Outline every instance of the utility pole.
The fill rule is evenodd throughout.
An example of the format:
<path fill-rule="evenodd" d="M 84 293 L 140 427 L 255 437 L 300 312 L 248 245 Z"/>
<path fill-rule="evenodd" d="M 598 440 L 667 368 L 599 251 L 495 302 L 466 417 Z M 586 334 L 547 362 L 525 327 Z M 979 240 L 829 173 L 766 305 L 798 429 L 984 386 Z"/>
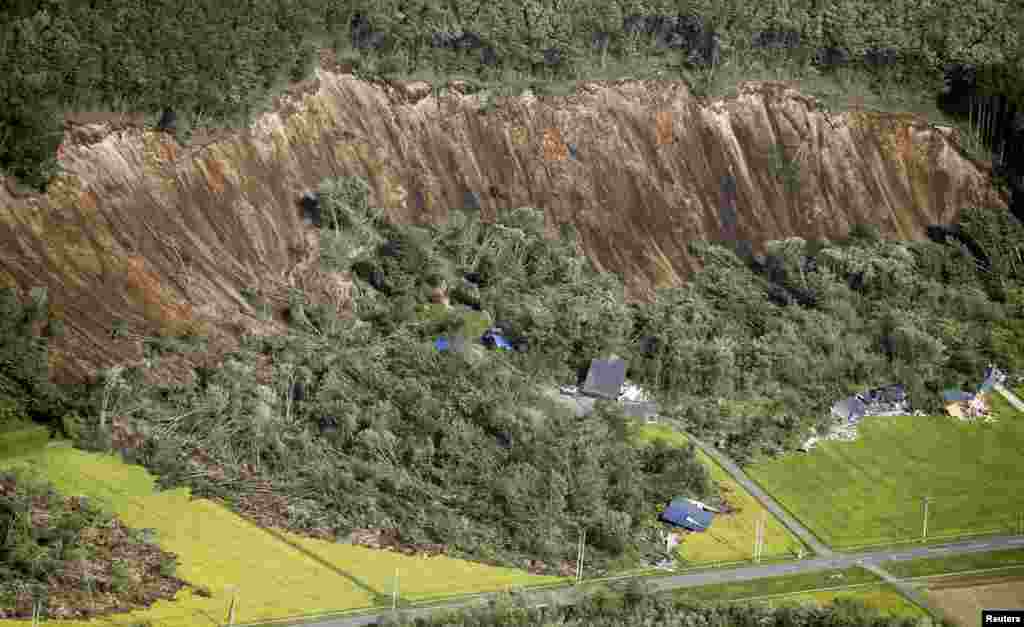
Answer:
<path fill-rule="evenodd" d="M 928 514 L 929 504 L 933 497 L 924 497 L 923 531 L 922 534 L 922 542 L 925 541 L 927 534 L 927 530 Z"/>
<path fill-rule="evenodd" d="M 234 625 L 235 618 L 236 604 L 236 596 L 237 586 L 231 585 L 232 592 L 232 596 L 231 596 L 227 619 L 228 621 L 228 625 Z"/>
<path fill-rule="evenodd" d="M 765 519 L 763 518 L 758 520 L 756 528 L 755 540 L 754 559 L 755 563 L 759 563 L 763 551 L 764 531 Z"/>
<path fill-rule="evenodd" d="M 582 527 L 580 538 L 578 552 L 578 557 L 576 577 L 576 584 L 580 583 L 582 580 L 582 574 L 584 555 L 586 529 Z"/>
<path fill-rule="evenodd" d="M 397 603 L 399 592 L 399 570 L 396 568 L 394 583 L 393 588 L 393 598 L 392 609 L 394 612 L 397 608 Z"/>
<path fill-rule="evenodd" d="M 761 526 L 761 541 L 759 549 L 759 554 L 758 558 L 760 563 L 761 556 L 763 556 L 764 551 L 766 544 L 765 539 L 767 523 L 767 512 L 764 512 L 763 514 Z"/>
<path fill-rule="evenodd" d="M 753 552 L 753 561 L 757 564 L 758 547 L 760 539 L 760 521 L 757 521 L 755 525 L 755 534 Z"/>

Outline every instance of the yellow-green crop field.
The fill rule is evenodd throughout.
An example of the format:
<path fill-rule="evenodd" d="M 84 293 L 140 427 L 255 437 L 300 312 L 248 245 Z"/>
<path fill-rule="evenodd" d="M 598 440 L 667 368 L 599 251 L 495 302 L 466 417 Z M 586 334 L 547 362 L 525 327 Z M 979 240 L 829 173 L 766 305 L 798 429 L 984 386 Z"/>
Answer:
<path fill-rule="evenodd" d="M 827 605 L 838 599 L 852 599 L 857 600 L 887 616 L 896 617 L 923 618 L 929 616 L 926 611 L 905 599 L 895 588 L 888 584 L 877 585 L 849 590 L 824 591 L 800 593 L 783 597 L 766 600 L 769 606 L 776 607 L 790 603 L 812 603 L 822 606 Z"/>
<path fill-rule="evenodd" d="M 63 495 L 84 495 L 102 504 L 130 527 L 155 529 L 158 545 L 179 556 L 178 576 L 191 584 L 206 586 L 212 594 L 209 599 L 183 591 L 174 602 L 159 602 L 147 610 L 106 617 L 104 624 L 124 625 L 144 618 L 165 626 L 215 624 L 224 620 L 232 586 L 237 586 L 236 618 L 239 622 L 371 606 L 371 594 L 216 503 L 205 500 L 192 500 L 186 488 L 156 492 L 153 478 L 143 467 L 124 464 L 118 457 L 87 452 L 63 446 L 46 449 L 38 455 L 15 460 L 13 464 L 27 465 L 53 483 Z M 25 621 L 0 621 L 0 625 L 31 624 Z M 61 621 L 62 625 L 78 625 L 71 621 Z M 83 625 L 98 624 L 82 620 Z"/>
<path fill-rule="evenodd" d="M 454 592 L 471 593 L 502 590 L 510 586 L 533 586 L 566 582 L 568 578 L 532 575 L 524 571 L 490 566 L 443 556 L 428 557 L 407 555 L 346 544 L 342 544 L 285 533 L 285 537 L 327 562 L 347 571 L 355 573 L 372 588 L 387 595 L 392 593 L 397 570 L 399 596 L 408 601 L 421 601 L 450 595 Z"/>
<path fill-rule="evenodd" d="M 146 609 L 89 621 L 52 621 L 64 627 L 126 626 L 147 619 L 156 627 L 223 624 L 233 589 L 236 593 L 235 622 L 247 622 L 373 607 L 374 592 L 390 596 L 396 567 L 399 572 L 399 596 L 404 600 L 419 600 L 441 596 L 503 589 L 509 586 L 557 582 L 561 578 L 532 576 L 523 571 L 492 567 L 444 557 L 425 559 L 285 534 L 287 543 L 216 503 L 203 499 L 192 500 L 187 487 L 161 492 L 155 490 L 155 478 L 142 467 L 123 463 L 119 457 L 88 452 L 61 445 L 4 462 L 3 467 L 21 465 L 46 478 L 64 495 L 84 495 L 100 503 L 130 527 L 154 529 L 159 546 L 178 555 L 177 576 L 196 586 L 205 586 L 213 595 L 208 599 L 183 588 L 173 602 L 161 601 Z M 0 627 L 29 626 L 31 621 L 0 620 Z M 348 578 L 347 573 L 368 586 L 362 587 Z"/>
<path fill-rule="evenodd" d="M 738 511 L 728 515 L 715 515 L 711 528 L 707 532 L 688 534 L 677 550 L 681 557 L 691 564 L 702 564 L 750 560 L 753 556 L 753 547 L 757 522 L 763 517 L 767 517 L 765 532 L 765 546 L 762 557 L 768 558 L 792 555 L 803 545 L 784 526 L 715 462 L 698 449 L 697 457 L 708 470 L 712 480 L 725 494 L 728 501 Z M 655 424 L 644 424 L 639 427 L 637 437 L 641 442 L 651 442 L 658 439 L 677 446 L 684 446 L 687 436 L 665 425 Z"/>

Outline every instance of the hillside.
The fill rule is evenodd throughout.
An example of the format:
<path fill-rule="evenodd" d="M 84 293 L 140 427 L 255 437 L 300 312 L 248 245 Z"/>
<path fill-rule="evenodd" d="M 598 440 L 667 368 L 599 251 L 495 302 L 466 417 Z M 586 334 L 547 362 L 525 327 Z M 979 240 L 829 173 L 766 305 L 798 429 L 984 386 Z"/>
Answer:
<path fill-rule="evenodd" d="M 959 207 L 975 204 L 1007 206 L 979 169 L 941 132 L 912 118 L 866 111 L 830 114 L 797 93 L 771 84 L 749 85 L 740 97 L 702 107 L 680 83 L 632 82 L 584 85 L 577 96 L 562 98 L 516 98 L 478 115 L 475 97 L 452 95 L 439 104 L 431 95 L 410 101 L 399 92 L 322 69 L 303 94 L 256 120 L 250 130 L 234 132 L 185 148 L 167 134 L 130 127 L 114 131 L 110 123 L 73 126 L 66 139 L 61 174 L 44 195 L 15 196 L 0 189 L 3 280 L 7 285 L 44 285 L 68 332 L 51 347 L 56 373 L 81 376 L 112 364 L 141 357 L 130 342 L 103 340 L 115 317 L 144 332 L 203 324 L 236 336 L 239 328 L 259 328 L 240 294 L 243 289 L 265 292 L 281 304 L 290 285 L 317 293 L 322 300 L 345 302 L 346 278 L 315 269 L 316 246 L 299 215 L 298 199 L 326 176 L 356 175 L 370 182 L 372 203 L 403 223 L 442 219 L 449 209 L 476 203 L 486 213 L 518 206 L 544 207 L 549 225 L 570 224 L 579 230 L 584 251 L 598 267 L 623 274 L 633 297 L 650 296 L 652 287 L 676 285 L 697 266 L 685 246 L 690 240 L 748 240 L 761 251 L 765 241 L 792 236 L 823 239 L 841 236 L 855 223 L 872 223 L 896 239 L 923 239 L 927 225 L 952 222 Z M 800 163 L 799 195 L 792 195 L 770 175 L 767 155 L 776 144 Z M 731 169 L 735 176 L 734 225 L 721 222 L 723 180 Z M 657 146 L 657 112 L 670 113 L 673 143 Z M 563 140 L 577 144 L 577 159 L 558 154 Z M 544 134 L 558 132 L 550 149 Z"/>
<path fill-rule="evenodd" d="M 972 381 L 989 362 L 1024 373 L 1024 236 L 1019 71 L 1024 13 L 1005 2 L 986 0 L 970 12 L 949 0 L 918 4 L 842 2 L 825 11 L 818 3 L 632 2 L 433 3 L 427 0 L 222 3 L 116 0 L 100 5 L 20 0 L 0 12 L 0 455 L 43 445 L 47 433 L 88 451 L 112 452 L 168 494 L 210 499 L 225 525 L 292 534 L 294 551 L 325 551 L 346 569 L 367 554 L 339 542 L 436 555 L 469 580 L 486 565 L 504 567 L 493 581 L 574 575 L 577 539 L 585 535 L 588 574 L 640 569 L 664 557 L 656 513 L 678 494 L 721 505 L 722 490 L 691 446 L 641 445 L 636 424 L 610 401 L 581 418 L 549 397 L 549 390 L 574 383 L 596 357 L 622 356 L 630 379 L 656 395 L 666 423 L 714 444 L 740 464 L 780 455 L 831 423 L 828 407 L 854 390 L 899 381 L 918 410 L 941 413 L 940 390 Z M 20 539 L 21 551 L 65 559 L 40 526 Z M 47 580 L 9 550 L 0 566 L 37 588 Z M 486 348 L 479 335 L 492 324 L 505 330 L 516 350 Z M 666 609 L 633 593 L 624 601 L 636 615 Z M 378 602 L 391 582 L 390 564 L 371 573 Z M 443 592 L 420 581 L 412 593 L 424 598 Z"/>

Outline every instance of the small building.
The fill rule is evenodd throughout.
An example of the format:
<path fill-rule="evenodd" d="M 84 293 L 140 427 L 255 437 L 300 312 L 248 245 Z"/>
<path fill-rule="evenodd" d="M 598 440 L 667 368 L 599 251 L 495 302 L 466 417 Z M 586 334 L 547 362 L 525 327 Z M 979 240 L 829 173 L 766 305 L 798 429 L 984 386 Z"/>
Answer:
<path fill-rule="evenodd" d="M 693 501 L 684 497 L 676 497 L 659 516 L 659 520 L 670 525 L 698 532 L 706 531 L 710 526 L 713 520 L 714 514 L 698 505 Z"/>
<path fill-rule="evenodd" d="M 580 392 L 586 395 L 611 400 L 618 400 L 625 380 L 626 372 L 626 361 L 616 358 L 612 358 L 607 360 L 593 359 Z"/>

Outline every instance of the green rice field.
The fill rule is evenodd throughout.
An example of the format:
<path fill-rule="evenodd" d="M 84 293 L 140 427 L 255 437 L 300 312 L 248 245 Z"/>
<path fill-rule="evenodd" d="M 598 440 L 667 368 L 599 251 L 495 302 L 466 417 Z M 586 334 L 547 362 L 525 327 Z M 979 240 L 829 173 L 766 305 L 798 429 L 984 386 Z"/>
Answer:
<path fill-rule="evenodd" d="M 842 549 L 920 540 L 924 531 L 924 497 L 931 497 L 927 524 L 928 538 L 935 540 L 973 534 L 1017 532 L 1024 507 L 1024 466 L 1019 465 L 1019 455 L 1024 446 L 1024 415 L 1016 411 L 998 394 L 990 397 L 997 423 L 967 423 L 945 416 L 870 417 L 861 422 L 859 439 L 851 442 L 825 441 L 808 453 L 794 453 L 747 467 L 746 471 L 828 545 Z"/>
<path fill-rule="evenodd" d="M 708 532 L 688 534 L 681 545 L 676 548 L 678 553 L 688 564 L 697 565 L 725 562 L 738 562 L 752 559 L 757 521 L 766 516 L 765 546 L 762 558 L 793 556 L 802 545 L 786 528 L 715 462 L 698 449 L 697 457 L 708 470 L 714 483 L 719 486 L 728 502 L 737 510 L 733 513 L 716 515 Z M 687 441 L 685 435 L 666 425 L 656 424 L 642 424 L 638 431 L 637 439 L 647 443 L 659 438 L 670 444 L 681 446 Z"/>

